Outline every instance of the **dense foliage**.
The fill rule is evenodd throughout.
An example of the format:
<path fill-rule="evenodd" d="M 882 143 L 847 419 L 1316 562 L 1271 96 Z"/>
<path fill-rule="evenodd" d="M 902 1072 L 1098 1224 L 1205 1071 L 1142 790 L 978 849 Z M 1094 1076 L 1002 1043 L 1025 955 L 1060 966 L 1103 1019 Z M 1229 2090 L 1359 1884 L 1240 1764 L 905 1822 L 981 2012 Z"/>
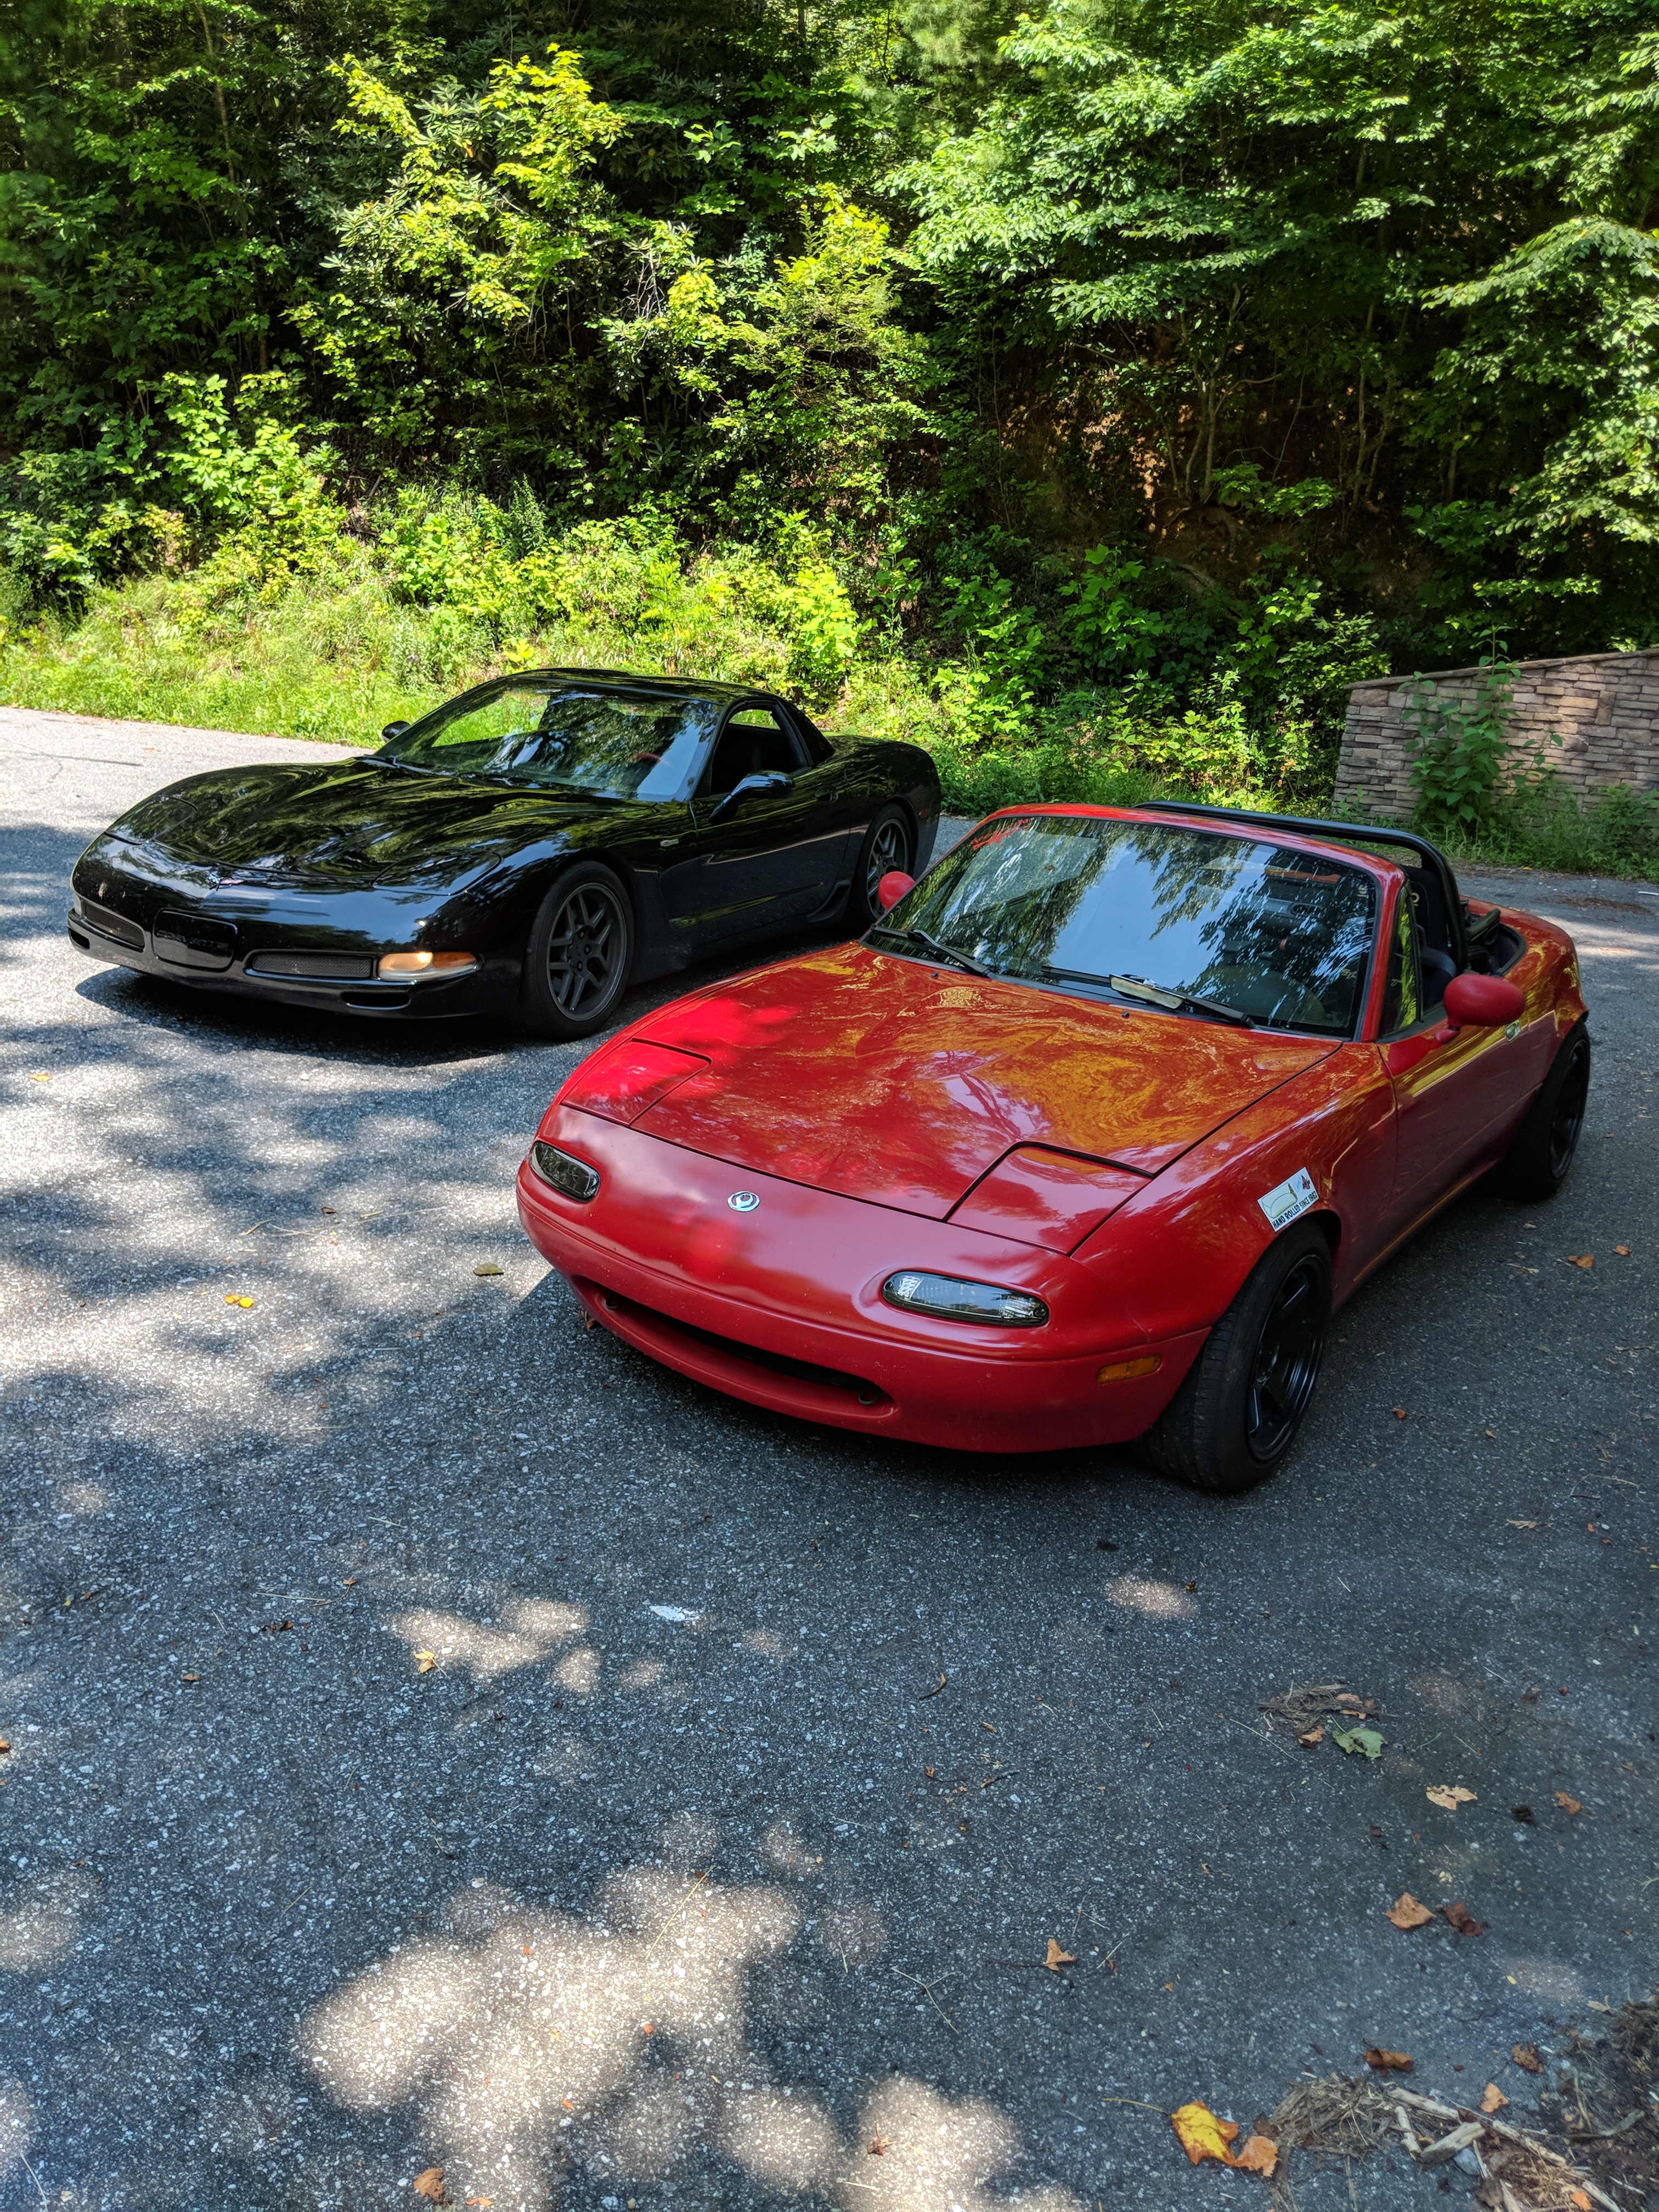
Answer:
<path fill-rule="evenodd" d="M 1308 797 L 1328 777 L 1334 711 L 1359 674 L 1650 641 L 1659 546 L 1659 35 L 1644 0 L 1054 0 L 1018 14 L 1010 0 L 647 0 L 626 12 L 385 0 L 13 0 L 0 27 L 0 606 L 10 627 L 6 690 L 87 704 L 206 702 L 271 726 L 341 728 L 480 669 L 557 652 L 754 672 L 945 746 L 963 794 L 1083 788 L 1123 771 Z"/>

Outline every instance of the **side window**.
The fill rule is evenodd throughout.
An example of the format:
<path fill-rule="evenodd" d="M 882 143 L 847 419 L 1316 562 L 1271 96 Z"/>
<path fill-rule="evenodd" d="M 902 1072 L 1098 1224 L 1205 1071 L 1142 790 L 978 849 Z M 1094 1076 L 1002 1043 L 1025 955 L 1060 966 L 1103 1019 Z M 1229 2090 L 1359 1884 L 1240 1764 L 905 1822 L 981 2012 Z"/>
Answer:
<path fill-rule="evenodd" d="M 728 720 L 699 788 L 699 795 L 719 797 L 731 791 L 747 775 L 773 771 L 795 775 L 805 765 L 799 739 L 770 710 L 757 706 L 738 708 Z"/>
<path fill-rule="evenodd" d="M 1418 932 L 1413 917 L 1410 884 L 1403 885 L 1397 903 L 1388 968 L 1382 1034 L 1386 1036 L 1413 1028 L 1423 1018 L 1422 994 L 1417 947 Z"/>

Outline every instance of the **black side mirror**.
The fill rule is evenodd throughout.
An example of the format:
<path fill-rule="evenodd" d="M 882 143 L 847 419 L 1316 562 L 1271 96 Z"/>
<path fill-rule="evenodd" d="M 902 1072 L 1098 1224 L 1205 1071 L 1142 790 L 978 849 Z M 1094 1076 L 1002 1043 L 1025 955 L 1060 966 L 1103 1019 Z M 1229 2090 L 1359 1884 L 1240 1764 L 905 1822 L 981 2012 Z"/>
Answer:
<path fill-rule="evenodd" d="M 381 734 L 383 740 L 391 741 L 403 735 L 411 726 L 408 720 L 394 720 L 383 726 Z"/>
<path fill-rule="evenodd" d="M 727 793 L 719 799 L 709 818 L 717 822 L 736 809 L 744 797 L 759 793 L 781 793 L 793 788 L 793 777 L 781 771 L 756 772 L 744 776 Z"/>

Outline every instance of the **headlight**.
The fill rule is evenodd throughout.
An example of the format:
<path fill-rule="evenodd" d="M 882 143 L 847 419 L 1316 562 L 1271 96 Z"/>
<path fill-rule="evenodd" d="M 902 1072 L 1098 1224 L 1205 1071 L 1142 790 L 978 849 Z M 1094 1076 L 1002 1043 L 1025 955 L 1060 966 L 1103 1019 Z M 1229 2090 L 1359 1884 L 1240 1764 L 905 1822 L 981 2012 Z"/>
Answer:
<path fill-rule="evenodd" d="M 902 1309 L 955 1321 L 1004 1327 L 1030 1328 L 1046 1324 L 1050 1314 L 1043 1300 L 1030 1292 L 931 1273 L 906 1271 L 891 1275 L 883 1285 L 881 1295 L 885 1301 Z"/>
<path fill-rule="evenodd" d="M 554 1146 L 539 1139 L 532 1144 L 531 1157 L 535 1171 L 562 1194 L 583 1203 L 592 1200 L 600 1186 L 600 1176 L 592 1166 Z"/>
<path fill-rule="evenodd" d="M 439 952 L 419 950 L 382 954 L 378 962 L 378 973 L 381 977 L 404 979 L 460 975 L 472 971 L 479 965 L 475 955 L 458 951 Z"/>

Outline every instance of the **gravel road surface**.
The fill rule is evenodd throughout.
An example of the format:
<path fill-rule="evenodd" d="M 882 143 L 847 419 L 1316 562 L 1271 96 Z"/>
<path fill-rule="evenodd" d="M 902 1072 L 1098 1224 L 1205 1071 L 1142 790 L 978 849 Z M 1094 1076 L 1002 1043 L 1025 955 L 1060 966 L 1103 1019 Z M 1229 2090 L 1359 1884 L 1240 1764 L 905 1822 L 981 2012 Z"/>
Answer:
<path fill-rule="evenodd" d="M 1530 1212 L 1477 1193 L 1442 1219 L 1345 1311 L 1310 1431 L 1279 1480 L 1234 1503 L 1194 1496 L 1110 1454 L 984 1461 L 867 1442 L 747 1410 L 656 1368 L 582 1319 L 516 1230 L 511 1178 L 541 1109 L 578 1054 L 471 1026 L 420 1032 L 244 1008 L 90 963 L 64 938 L 68 871 L 84 839 L 154 786 L 228 760 L 317 757 L 308 745 L 5 710 L 0 1424 L 7 1532 L 0 1621 L 0 2208 L 413 2208 L 429 2168 L 457 2205 L 975 2211 L 1266 2203 L 1259 2181 L 1186 2162 L 1162 2113 L 1194 2096 L 1248 2124 L 1306 2072 L 1355 2071 L 1368 2045 L 1414 2054 L 1414 2087 L 1467 2100 L 1495 2080 L 1524 2121 L 1540 2085 L 1508 2055 L 1653 1988 L 1656 1359 L 1659 897 L 1617 883 L 1483 878 L 1475 887 L 1563 919 L 1582 949 L 1598 1060 L 1581 1161 L 1560 1200 Z M 1265 1729 L 1260 1704 L 1291 1683 L 1340 1684 L 1377 1703 L 1378 1759 Z M 1297 2183 L 1306 2212 L 1441 2201 L 1398 2154 Z M 1396 1931 L 1383 1910 L 1407 1889 L 1432 1906 L 1462 1900 L 1488 1932 Z"/>

